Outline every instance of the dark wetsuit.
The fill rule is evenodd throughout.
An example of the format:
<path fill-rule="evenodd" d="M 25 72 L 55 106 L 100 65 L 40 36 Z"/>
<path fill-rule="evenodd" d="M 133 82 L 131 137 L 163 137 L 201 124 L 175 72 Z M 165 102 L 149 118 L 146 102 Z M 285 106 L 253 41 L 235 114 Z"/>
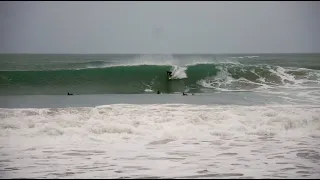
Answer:
<path fill-rule="evenodd" d="M 172 72 L 168 71 L 167 72 L 168 79 L 169 78 L 173 77 L 172 76 Z"/>

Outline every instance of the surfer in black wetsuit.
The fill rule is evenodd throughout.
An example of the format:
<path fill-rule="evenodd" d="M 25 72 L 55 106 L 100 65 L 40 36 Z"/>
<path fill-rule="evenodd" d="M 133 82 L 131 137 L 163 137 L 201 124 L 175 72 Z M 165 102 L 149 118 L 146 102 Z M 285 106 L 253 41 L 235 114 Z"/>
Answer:
<path fill-rule="evenodd" d="M 171 71 L 167 71 L 167 75 L 169 79 L 170 78 L 172 77 L 172 72 Z"/>
<path fill-rule="evenodd" d="M 68 92 L 68 95 L 74 95 L 72 94 Z"/>
<path fill-rule="evenodd" d="M 183 93 L 183 96 L 187 96 L 189 95 L 184 92 Z"/>

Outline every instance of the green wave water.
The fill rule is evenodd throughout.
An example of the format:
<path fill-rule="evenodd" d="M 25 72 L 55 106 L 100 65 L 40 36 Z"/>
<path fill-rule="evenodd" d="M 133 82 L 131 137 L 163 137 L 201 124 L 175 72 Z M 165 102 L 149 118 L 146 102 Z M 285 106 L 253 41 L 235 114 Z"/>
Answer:
<path fill-rule="evenodd" d="M 128 93 L 153 93 L 159 90 L 164 93 L 174 93 L 183 91 L 200 93 L 201 92 L 214 91 L 223 89 L 228 90 L 251 90 L 266 86 L 283 86 L 287 84 L 294 84 L 301 80 L 310 84 L 319 82 L 319 75 L 317 71 L 306 69 L 285 69 L 279 66 L 259 65 L 227 64 L 199 64 L 183 67 L 178 66 L 156 65 L 119 66 L 100 68 L 92 68 L 76 70 L 61 70 L 39 71 L 0 71 L 0 94 L 67 94 L 67 92 L 78 94 L 99 94 L 110 93 L 115 94 Z M 168 80 L 165 72 L 169 70 L 173 71 L 173 80 Z"/>
<path fill-rule="evenodd" d="M 273 54 L 265 55 L 40 55 L 2 54 L 0 57 L 0 95 L 58 95 L 70 93 L 79 94 L 109 94 L 154 93 L 159 90 L 163 93 L 181 93 L 182 91 L 200 93 L 205 92 L 228 91 L 256 91 L 260 89 L 265 89 L 277 87 L 308 87 L 319 86 L 320 74 L 320 54 L 287 54 L 277 55 Z M 174 79 L 169 81 L 166 74 L 168 70 L 172 70 Z"/>
<path fill-rule="evenodd" d="M 4 71 L 0 72 L 0 77 L 1 93 L 11 94 L 19 93 L 19 90 L 13 90 L 16 88 L 20 88 L 28 89 L 29 94 L 38 94 L 42 90 L 47 94 L 63 94 L 70 92 L 81 94 L 102 93 L 141 93 L 146 92 L 146 89 L 160 90 L 162 92 L 184 91 L 186 85 L 190 85 L 195 84 L 196 80 L 204 78 L 209 74 L 214 75 L 218 72 L 213 65 L 202 66 L 204 65 L 197 65 L 187 69 L 185 73 L 190 76 L 186 79 L 177 77 L 169 82 L 166 75 L 166 71 L 171 70 L 172 66 L 143 65 L 141 66 L 122 66 L 103 68 L 95 68 L 76 70 L 65 70 L 43 71 Z M 170 86 L 174 86 L 170 90 Z M 43 90 L 44 87 L 47 90 Z"/>

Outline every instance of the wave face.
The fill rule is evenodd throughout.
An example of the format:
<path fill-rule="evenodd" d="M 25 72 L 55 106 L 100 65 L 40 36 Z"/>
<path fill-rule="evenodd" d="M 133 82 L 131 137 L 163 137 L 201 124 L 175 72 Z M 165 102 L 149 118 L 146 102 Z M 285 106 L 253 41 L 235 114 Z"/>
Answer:
<path fill-rule="evenodd" d="M 254 90 L 292 86 L 296 87 L 313 86 L 318 86 L 320 81 L 320 66 L 318 56 L 310 58 L 302 57 L 306 60 L 303 64 L 303 59 L 297 60 L 297 56 L 261 56 L 240 56 L 232 57 L 228 56 L 224 57 L 192 55 L 186 55 L 179 59 L 172 56 L 138 56 L 133 56 L 119 57 L 114 55 L 113 59 L 103 60 L 97 60 L 94 58 L 88 58 L 84 60 L 78 60 L 73 56 L 69 57 L 72 61 L 65 55 L 60 61 L 53 61 L 52 57 L 39 62 L 34 60 L 30 61 L 32 65 L 24 64 L 20 62 L 15 64 L 1 62 L 4 68 L 0 71 L 0 94 L 65 94 L 68 92 L 72 92 L 76 94 L 102 94 L 106 93 L 119 94 L 124 93 L 128 94 L 133 93 L 153 93 L 158 90 L 164 93 L 174 93 L 183 91 L 201 93 L 201 92 Z M 168 82 L 166 73 L 169 70 L 173 72 L 173 80 Z M 41 58 L 35 57 L 36 60 Z"/>

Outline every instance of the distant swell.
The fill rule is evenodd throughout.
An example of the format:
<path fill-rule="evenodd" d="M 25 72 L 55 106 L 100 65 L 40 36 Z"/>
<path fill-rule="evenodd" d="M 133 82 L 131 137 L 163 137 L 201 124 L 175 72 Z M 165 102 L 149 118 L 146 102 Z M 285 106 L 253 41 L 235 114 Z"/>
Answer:
<path fill-rule="evenodd" d="M 320 76 L 319 70 L 314 70 L 302 68 L 285 68 L 280 66 L 262 65 L 248 65 L 231 63 L 219 64 L 198 64 L 186 66 L 162 65 L 142 65 L 120 66 L 100 67 L 107 66 L 104 62 L 98 61 L 86 63 L 87 69 L 69 70 L 33 71 L 0 71 L 0 94 L 65 94 L 70 91 L 77 94 L 112 93 L 147 93 L 159 90 L 165 93 L 169 93 L 185 91 L 194 92 L 201 92 L 223 90 L 229 90 L 233 91 L 240 90 L 253 90 L 263 88 L 292 85 L 308 85 L 319 84 Z M 174 80 L 168 81 L 166 75 L 167 70 L 173 71 Z"/>

